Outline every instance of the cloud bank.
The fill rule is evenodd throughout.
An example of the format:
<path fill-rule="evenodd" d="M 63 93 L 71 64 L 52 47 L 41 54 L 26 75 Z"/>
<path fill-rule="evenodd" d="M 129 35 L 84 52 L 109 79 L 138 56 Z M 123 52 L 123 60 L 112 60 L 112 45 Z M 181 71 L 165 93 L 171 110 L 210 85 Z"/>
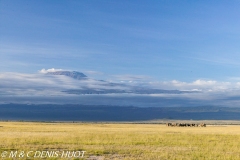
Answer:
<path fill-rule="evenodd" d="M 221 82 L 214 80 L 207 80 L 199 79 L 192 82 L 184 82 L 175 80 L 169 81 L 147 81 L 152 79 L 146 76 L 126 75 L 120 76 L 122 75 L 115 76 L 114 82 L 102 81 L 89 78 L 78 80 L 62 75 L 48 75 L 47 72 L 63 71 L 63 69 L 57 69 L 54 68 L 50 69 L 41 69 L 37 74 L 16 73 L 10 72 L 0 73 L 0 89 L 1 87 L 0 99 L 1 103 L 20 103 L 18 102 L 27 103 L 75 103 L 80 104 L 103 105 L 112 105 L 143 106 L 141 107 L 151 106 L 155 107 L 160 106 L 189 106 L 212 105 L 238 106 L 240 101 L 240 82 L 236 81 L 225 82 Z M 96 95 L 72 95 L 61 91 L 72 89 L 74 90 L 90 88 L 99 90 L 106 89 L 114 89 L 127 90 L 131 87 L 142 87 L 156 89 L 190 91 L 199 91 L 194 93 L 174 94 L 148 94 L 144 95 L 128 94 L 118 94 Z"/>

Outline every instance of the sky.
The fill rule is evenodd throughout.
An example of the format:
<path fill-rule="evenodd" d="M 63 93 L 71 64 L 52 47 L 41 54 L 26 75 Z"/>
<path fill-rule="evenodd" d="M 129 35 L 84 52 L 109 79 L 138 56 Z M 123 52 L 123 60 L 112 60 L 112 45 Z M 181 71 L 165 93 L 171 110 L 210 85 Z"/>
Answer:
<path fill-rule="evenodd" d="M 43 0 L 39 1 L 23 0 L 0 0 L 0 87 L 7 86 L 10 92 L 12 84 L 17 82 L 21 85 L 26 79 L 34 84 L 49 86 L 48 85 L 54 83 L 50 80 L 46 82 L 41 81 L 41 70 L 50 68 L 83 72 L 89 77 L 111 81 L 142 81 L 158 88 L 188 90 L 212 90 L 217 89 L 231 91 L 240 87 L 240 44 L 240 1 L 214 0 L 210 1 L 206 0 L 199 1 L 183 0 L 124 0 L 120 1 L 114 0 L 90 0 L 86 1 L 70 0 Z M 61 78 L 57 82 L 65 82 L 64 86 L 71 86 L 69 80 L 65 81 Z"/>

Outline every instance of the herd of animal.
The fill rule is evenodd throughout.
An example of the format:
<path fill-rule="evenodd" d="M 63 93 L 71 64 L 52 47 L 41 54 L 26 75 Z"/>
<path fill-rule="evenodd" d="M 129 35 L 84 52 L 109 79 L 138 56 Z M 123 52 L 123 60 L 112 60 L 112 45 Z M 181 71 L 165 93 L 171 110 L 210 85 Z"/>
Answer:
<path fill-rule="evenodd" d="M 191 123 L 166 123 L 167 126 L 176 127 L 206 127 L 206 124 L 204 123 L 199 124 Z"/>

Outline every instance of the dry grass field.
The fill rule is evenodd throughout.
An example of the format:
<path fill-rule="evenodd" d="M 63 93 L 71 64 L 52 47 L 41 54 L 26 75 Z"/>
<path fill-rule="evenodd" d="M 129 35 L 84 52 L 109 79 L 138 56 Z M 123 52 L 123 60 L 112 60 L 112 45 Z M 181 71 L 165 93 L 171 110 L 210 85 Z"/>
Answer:
<path fill-rule="evenodd" d="M 204 159 L 208 160 L 215 159 L 223 159 L 240 160 L 240 126 L 236 125 L 209 125 L 206 127 L 167 127 L 166 125 L 152 124 L 134 124 L 80 123 L 61 123 L 15 122 L 0 122 L 0 157 L 4 153 L 9 153 L 12 151 L 23 151 L 26 153 L 30 151 L 52 151 L 86 151 L 82 159 L 90 159 L 89 157 L 95 156 L 95 159 L 126 159 L 165 160 L 174 159 L 179 160 L 184 159 L 197 159 L 195 160 Z M 61 157 L 52 157 L 50 158 L 33 158 L 36 159 L 58 159 Z M 22 158 L 17 157 L 13 159 L 28 159 L 25 154 Z M 67 159 L 80 159 L 82 158 L 64 158 Z M 12 159 L 8 157 L 4 158 L 1 159 Z"/>

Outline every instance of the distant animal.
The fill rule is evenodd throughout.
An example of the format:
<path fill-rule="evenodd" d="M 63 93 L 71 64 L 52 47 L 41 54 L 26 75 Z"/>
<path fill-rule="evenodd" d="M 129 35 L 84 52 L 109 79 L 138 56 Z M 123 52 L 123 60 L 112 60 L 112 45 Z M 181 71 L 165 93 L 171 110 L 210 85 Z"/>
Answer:
<path fill-rule="evenodd" d="M 180 126 L 182 127 L 186 127 L 186 123 L 181 123 Z"/>
<path fill-rule="evenodd" d="M 186 125 L 185 123 L 186 127 L 191 127 L 191 124 L 186 123 Z"/>
<path fill-rule="evenodd" d="M 166 123 L 166 126 L 172 126 L 172 123 Z"/>
<path fill-rule="evenodd" d="M 205 123 L 201 123 L 200 126 L 201 127 L 206 127 L 206 124 Z"/>
<path fill-rule="evenodd" d="M 178 123 L 172 123 L 172 126 L 178 126 Z"/>
<path fill-rule="evenodd" d="M 166 123 L 166 126 L 177 127 L 206 127 L 206 124 L 204 123 L 199 124 L 191 123 L 192 124 L 188 123 Z"/>

